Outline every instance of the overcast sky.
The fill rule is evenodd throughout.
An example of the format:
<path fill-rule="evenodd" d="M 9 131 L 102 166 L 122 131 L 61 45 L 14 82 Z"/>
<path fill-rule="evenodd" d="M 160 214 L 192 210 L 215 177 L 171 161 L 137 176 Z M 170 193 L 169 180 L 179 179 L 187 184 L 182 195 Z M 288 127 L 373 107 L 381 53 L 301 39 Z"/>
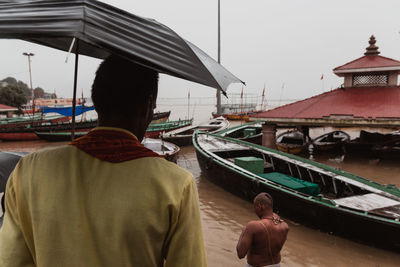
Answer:
<path fill-rule="evenodd" d="M 334 1 L 322 0 L 221 0 L 221 61 L 224 66 L 247 84 L 243 92 L 260 95 L 266 83 L 266 99 L 296 99 L 308 97 L 337 87 L 343 83 L 343 79 L 335 76 L 332 71 L 333 68 L 362 56 L 367 46 L 370 35 L 375 34 L 381 55 L 400 60 L 400 0 L 338 0 Z M 155 19 L 173 29 L 184 38 L 195 44 L 215 59 L 217 58 L 217 0 L 140 0 L 103 0 L 105 2 L 137 15 Z M 72 97 L 74 56 L 70 57 L 68 64 L 64 63 L 66 56 L 64 52 L 17 40 L 0 40 L 0 79 L 12 76 L 29 84 L 28 64 L 23 52 L 36 53 L 32 60 L 32 68 L 33 88 L 39 86 L 62 97 Z M 189 88 L 192 96 L 215 96 L 214 89 L 171 77 L 163 76 L 160 82 L 159 97 L 186 97 Z M 90 96 L 90 88 L 99 60 L 81 56 L 78 89 L 79 96 L 83 90 L 85 96 Z M 227 92 L 240 92 L 241 85 L 232 85 Z M 324 79 L 320 79 L 323 73 Z"/>

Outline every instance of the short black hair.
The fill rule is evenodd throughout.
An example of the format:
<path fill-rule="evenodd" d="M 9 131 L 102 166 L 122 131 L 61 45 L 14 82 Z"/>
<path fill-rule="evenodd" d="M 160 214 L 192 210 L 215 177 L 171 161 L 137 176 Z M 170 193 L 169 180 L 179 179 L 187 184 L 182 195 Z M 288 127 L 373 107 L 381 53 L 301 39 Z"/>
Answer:
<path fill-rule="evenodd" d="M 273 208 L 273 200 L 270 194 L 265 192 L 261 192 L 263 193 L 259 193 L 254 199 L 254 204 L 258 204 L 259 203 L 265 205 L 265 206 Z"/>
<path fill-rule="evenodd" d="M 137 108 L 143 108 L 147 102 L 146 100 L 151 96 L 156 97 L 158 86 L 158 80 L 159 76 L 157 71 L 144 67 L 124 58 L 115 55 L 111 55 L 102 62 L 96 72 L 96 75 L 92 87 L 91 95 L 93 103 L 97 112 L 103 114 L 126 114 Z"/>

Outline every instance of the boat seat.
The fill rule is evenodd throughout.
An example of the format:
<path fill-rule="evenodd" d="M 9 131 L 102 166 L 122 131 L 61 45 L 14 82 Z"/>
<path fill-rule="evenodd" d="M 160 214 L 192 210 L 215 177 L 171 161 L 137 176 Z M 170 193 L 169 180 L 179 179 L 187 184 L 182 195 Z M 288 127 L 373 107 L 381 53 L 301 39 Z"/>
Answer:
<path fill-rule="evenodd" d="M 264 162 L 264 173 L 269 173 L 274 171 L 274 168 L 272 164 L 268 162 Z"/>
<path fill-rule="evenodd" d="M 276 172 L 272 172 L 268 173 L 263 173 L 258 175 L 268 180 L 292 189 L 297 191 L 308 195 L 317 196 L 320 192 L 320 190 L 318 184 L 313 183 L 296 178 L 282 173 Z"/>
<path fill-rule="evenodd" d="M 366 211 L 370 211 L 400 205 L 400 202 L 380 195 L 373 193 L 369 193 L 362 195 L 358 195 L 336 199 L 333 200 L 338 205 L 350 208 L 355 209 Z"/>

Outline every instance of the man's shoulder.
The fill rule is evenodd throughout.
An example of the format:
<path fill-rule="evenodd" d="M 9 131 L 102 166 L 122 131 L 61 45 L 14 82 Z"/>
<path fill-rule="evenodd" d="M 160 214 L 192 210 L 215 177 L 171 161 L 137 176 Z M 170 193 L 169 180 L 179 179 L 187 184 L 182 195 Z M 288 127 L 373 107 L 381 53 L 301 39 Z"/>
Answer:
<path fill-rule="evenodd" d="M 138 159 L 154 167 L 155 168 L 160 168 L 164 171 L 168 173 L 171 173 L 183 175 L 189 175 L 191 176 L 192 174 L 186 170 L 180 167 L 176 164 L 161 157 L 145 157 L 140 159 Z"/>
<path fill-rule="evenodd" d="M 75 149 L 71 146 L 67 145 L 62 146 L 46 148 L 33 152 L 30 153 L 22 158 L 23 161 L 29 161 L 46 158 L 49 159 L 60 159 L 58 158 L 62 155 L 68 154 L 66 153 L 71 152 Z"/>
<path fill-rule="evenodd" d="M 262 227 L 261 221 L 257 220 L 252 220 L 254 221 L 249 221 L 246 226 L 246 228 L 248 228 L 250 230 L 256 230 Z"/>
<path fill-rule="evenodd" d="M 161 157 L 147 157 L 139 159 L 141 162 L 146 163 L 143 165 L 149 165 L 152 167 L 148 169 L 158 174 L 163 174 L 166 176 L 181 177 L 185 177 L 185 179 L 190 178 L 194 177 L 193 176 L 190 172 L 180 167 L 176 164 L 169 161 Z"/>

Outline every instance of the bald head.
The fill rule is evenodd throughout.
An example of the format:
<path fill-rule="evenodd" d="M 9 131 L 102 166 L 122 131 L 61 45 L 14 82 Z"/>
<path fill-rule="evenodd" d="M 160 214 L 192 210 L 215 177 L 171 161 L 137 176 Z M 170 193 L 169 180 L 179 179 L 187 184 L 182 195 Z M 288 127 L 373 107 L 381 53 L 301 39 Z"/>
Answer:
<path fill-rule="evenodd" d="M 267 193 L 263 192 L 259 194 L 254 198 L 254 206 L 256 214 L 261 218 L 262 216 L 270 213 L 273 209 L 273 201 L 271 195 Z"/>

